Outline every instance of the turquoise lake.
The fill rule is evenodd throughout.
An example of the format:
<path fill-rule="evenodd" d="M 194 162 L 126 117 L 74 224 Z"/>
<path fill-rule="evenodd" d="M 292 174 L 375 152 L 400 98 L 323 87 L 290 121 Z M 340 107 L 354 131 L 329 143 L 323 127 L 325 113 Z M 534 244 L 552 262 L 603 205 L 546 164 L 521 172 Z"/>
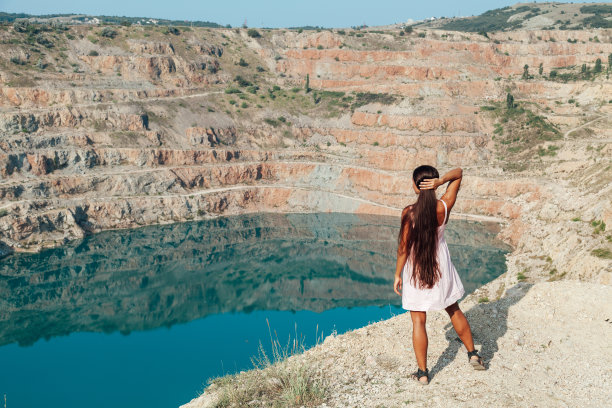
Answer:
<path fill-rule="evenodd" d="M 392 288 L 399 217 L 327 213 L 323 214 L 252 214 L 195 222 L 103 232 L 65 246 L 33 254 L 15 254 L 0 260 L 0 403 L 12 408 L 49 407 L 73 408 L 90 407 L 178 407 L 200 394 L 208 378 L 251 368 L 250 358 L 257 355 L 259 341 L 267 349 L 271 348 L 268 324 L 282 344 L 298 336 L 308 347 L 335 331 L 339 334 L 405 312 Z M 467 293 L 505 272 L 505 255 L 510 248 L 494 238 L 499 228 L 496 224 L 451 220 L 446 229 L 446 241 Z"/>

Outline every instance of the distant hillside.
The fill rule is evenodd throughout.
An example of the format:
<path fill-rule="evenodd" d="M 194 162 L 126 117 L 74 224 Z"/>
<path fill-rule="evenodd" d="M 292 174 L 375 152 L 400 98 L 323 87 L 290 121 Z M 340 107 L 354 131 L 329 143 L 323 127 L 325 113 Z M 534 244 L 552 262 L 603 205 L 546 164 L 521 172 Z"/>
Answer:
<path fill-rule="evenodd" d="M 588 28 L 612 28 L 612 3 L 571 4 L 567 3 L 552 3 L 522 3 L 498 9 L 490 10 L 478 16 L 462 18 L 444 18 L 417 24 L 421 27 L 438 28 L 456 31 L 477 32 L 507 31 L 516 29 L 577 30 Z"/>
<path fill-rule="evenodd" d="M 229 25 L 223 26 L 217 23 L 204 21 L 170 20 L 145 17 L 130 17 L 108 16 L 94 16 L 78 14 L 62 14 L 34 15 L 23 13 L 10 13 L 0 12 L 0 22 L 13 22 L 20 19 L 26 19 L 37 22 L 52 22 L 68 24 L 115 24 L 130 25 L 134 24 L 147 25 L 178 26 L 189 26 L 219 28 L 223 27 L 232 28 Z"/>

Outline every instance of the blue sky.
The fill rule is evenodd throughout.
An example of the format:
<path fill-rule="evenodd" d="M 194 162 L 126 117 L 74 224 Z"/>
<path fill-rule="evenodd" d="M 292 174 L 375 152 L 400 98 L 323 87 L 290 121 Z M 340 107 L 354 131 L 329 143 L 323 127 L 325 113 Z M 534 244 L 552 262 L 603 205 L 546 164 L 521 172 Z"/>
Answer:
<path fill-rule="evenodd" d="M 433 16 L 461 16 L 476 15 L 488 10 L 514 4 L 517 1 L 491 0 L 479 0 L 467 1 L 445 0 L 414 1 L 406 0 L 235 0 L 151 0 L 147 1 L 133 0 L 0 0 L 0 11 L 9 12 L 23 12 L 33 14 L 70 13 L 81 13 L 85 14 L 142 17 L 152 17 L 183 20 L 200 20 L 240 26 L 246 18 L 249 27 L 284 27 L 310 25 L 329 27 L 348 27 L 365 23 L 370 26 L 403 22 L 410 18 L 416 20 Z M 586 1 L 573 1 L 577 3 Z"/>

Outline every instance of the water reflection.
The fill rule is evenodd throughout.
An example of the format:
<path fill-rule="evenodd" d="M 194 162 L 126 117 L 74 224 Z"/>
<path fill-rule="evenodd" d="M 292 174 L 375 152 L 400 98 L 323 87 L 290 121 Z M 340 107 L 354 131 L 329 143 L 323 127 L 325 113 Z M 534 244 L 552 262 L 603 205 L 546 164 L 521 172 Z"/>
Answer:
<path fill-rule="evenodd" d="M 334 308 L 393 304 L 400 305 L 400 298 L 392 291 L 398 218 L 390 217 L 344 214 L 256 214 L 214 219 L 205 221 L 100 233 L 66 246 L 33 254 L 11 256 L 0 261 L 0 345 L 17 342 L 21 345 L 31 345 L 38 340 L 82 331 L 127 333 L 186 322 L 209 315 L 233 311 L 274 310 L 310 310 L 318 312 Z M 464 221 L 450 221 L 446 231 L 452 257 L 468 292 L 504 272 L 506 246 L 494 240 L 497 226 Z"/>

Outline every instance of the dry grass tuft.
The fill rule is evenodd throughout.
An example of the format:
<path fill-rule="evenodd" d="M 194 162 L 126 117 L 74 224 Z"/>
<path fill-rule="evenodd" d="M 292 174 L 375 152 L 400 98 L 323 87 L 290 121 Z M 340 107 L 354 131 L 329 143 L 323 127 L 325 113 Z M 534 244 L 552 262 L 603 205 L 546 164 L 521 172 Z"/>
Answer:
<path fill-rule="evenodd" d="M 268 321 L 272 351 L 272 356 L 268 355 L 260 342 L 257 356 L 251 359 L 254 369 L 237 374 L 228 375 L 209 380 L 209 384 L 216 386 L 215 393 L 219 395 L 215 408 L 223 408 L 248 406 L 267 407 L 309 407 L 321 404 L 326 400 L 327 390 L 324 379 L 320 377 L 314 367 L 303 359 L 288 358 L 302 353 L 305 349 L 302 338 L 298 339 L 297 334 L 293 342 L 289 339 L 286 345 L 282 346 L 277 337 L 273 339 Z"/>

